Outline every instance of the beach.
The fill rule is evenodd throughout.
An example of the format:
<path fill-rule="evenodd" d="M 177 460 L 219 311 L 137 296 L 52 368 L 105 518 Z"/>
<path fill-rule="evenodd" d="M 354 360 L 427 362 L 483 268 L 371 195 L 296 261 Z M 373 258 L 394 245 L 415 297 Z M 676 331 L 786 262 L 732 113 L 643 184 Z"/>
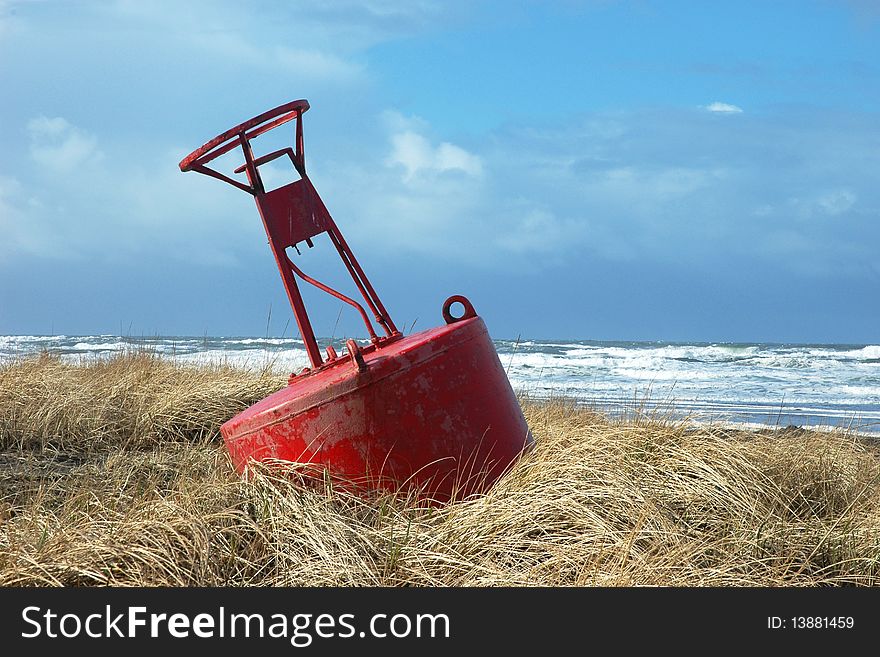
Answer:
<path fill-rule="evenodd" d="M 6 359 L 0 370 L 0 586 L 593 586 L 772 586 L 877 585 L 880 568 L 880 452 L 875 438 L 845 427 L 817 432 L 791 425 L 734 428 L 724 423 L 692 422 L 661 410 L 608 413 L 562 397 L 522 398 L 522 406 L 537 443 L 486 495 L 431 508 L 403 495 L 357 496 L 328 483 L 304 485 L 295 468 L 262 467 L 245 481 L 234 473 L 218 431 L 222 422 L 285 384 L 287 378 L 270 367 L 244 368 L 218 362 L 183 362 L 146 350 L 128 350 L 82 361 L 49 353 Z"/>

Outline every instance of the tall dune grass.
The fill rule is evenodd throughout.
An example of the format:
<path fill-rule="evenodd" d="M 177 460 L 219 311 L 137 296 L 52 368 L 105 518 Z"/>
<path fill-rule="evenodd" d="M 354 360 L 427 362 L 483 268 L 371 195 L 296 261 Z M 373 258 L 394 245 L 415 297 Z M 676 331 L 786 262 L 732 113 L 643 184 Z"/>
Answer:
<path fill-rule="evenodd" d="M 786 430 L 754 432 L 660 420 L 614 421 L 568 402 L 524 402 L 524 409 L 538 445 L 485 496 L 436 508 L 423 508 L 412 498 L 389 496 L 361 499 L 331 486 L 302 487 L 295 473 L 264 466 L 247 482 L 236 477 L 217 432 L 222 422 L 285 383 L 283 378 L 220 367 L 186 367 L 145 354 L 136 354 L 75 366 L 47 356 L 0 367 L 0 584 L 8 586 L 112 585 L 139 586 L 413 585 L 418 586 L 570 585 L 775 586 L 872 585 L 880 583 L 880 459 L 875 445 L 857 435 Z"/>

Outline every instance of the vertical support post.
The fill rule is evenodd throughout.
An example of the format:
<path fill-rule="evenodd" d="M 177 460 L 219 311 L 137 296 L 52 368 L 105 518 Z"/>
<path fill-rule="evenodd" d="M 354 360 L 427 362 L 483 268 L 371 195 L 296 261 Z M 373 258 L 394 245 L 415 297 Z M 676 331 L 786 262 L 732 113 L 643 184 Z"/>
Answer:
<path fill-rule="evenodd" d="M 275 245 L 260 203 L 260 195 L 255 196 L 258 209 L 266 231 L 271 249 L 283 281 L 285 290 L 294 313 L 294 317 L 312 367 L 317 368 L 323 363 L 318 344 L 293 273 L 288 263 L 288 258 L 283 246 Z"/>
<path fill-rule="evenodd" d="M 304 145 L 302 119 L 302 111 L 297 109 L 296 118 L 295 150 L 298 162 L 297 169 L 299 173 L 302 177 L 305 177 L 305 162 Z"/>
<path fill-rule="evenodd" d="M 382 319 L 377 319 L 390 334 L 399 332 L 398 331 L 378 296 L 341 233 L 333 221 L 333 225 L 335 232 L 335 236 L 339 243 L 339 247 L 344 251 L 349 260 L 346 265 L 350 264 L 362 282 L 368 294 L 364 294 L 365 299 L 372 299 L 375 304 L 375 308 L 378 312 Z"/>

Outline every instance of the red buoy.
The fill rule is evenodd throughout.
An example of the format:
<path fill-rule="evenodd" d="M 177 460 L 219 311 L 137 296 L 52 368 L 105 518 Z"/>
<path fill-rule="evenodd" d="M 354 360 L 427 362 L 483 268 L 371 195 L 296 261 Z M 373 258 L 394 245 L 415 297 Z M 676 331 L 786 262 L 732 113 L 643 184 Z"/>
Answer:
<path fill-rule="evenodd" d="M 365 490 L 412 490 L 439 502 L 486 491 L 533 441 L 519 405 L 482 319 L 464 296 L 451 296 L 441 307 L 445 325 L 408 336 L 401 335 L 306 174 L 301 117 L 310 105 L 301 99 L 278 107 L 226 131 L 180 161 L 181 171 L 198 171 L 253 194 L 312 366 L 289 378 L 289 385 L 226 422 L 220 429 L 237 471 L 244 472 L 251 460 L 277 459 L 318 465 L 346 482 Z M 371 339 L 367 346 L 348 339 L 342 356 L 330 345 L 322 357 L 296 282 L 297 277 L 354 307 L 361 316 Z M 311 248 L 315 237 L 326 233 L 383 334 L 378 336 L 363 305 L 303 273 L 287 251 L 303 243 Z M 295 119 L 295 146 L 255 157 L 250 142 L 259 135 Z M 301 179 L 267 192 L 260 176 L 259 166 L 286 155 Z M 246 162 L 233 173 L 246 173 L 247 183 L 206 167 L 212 160 L 240 146 Z M 464 309 L 454 314 L 456 304 Z"/>

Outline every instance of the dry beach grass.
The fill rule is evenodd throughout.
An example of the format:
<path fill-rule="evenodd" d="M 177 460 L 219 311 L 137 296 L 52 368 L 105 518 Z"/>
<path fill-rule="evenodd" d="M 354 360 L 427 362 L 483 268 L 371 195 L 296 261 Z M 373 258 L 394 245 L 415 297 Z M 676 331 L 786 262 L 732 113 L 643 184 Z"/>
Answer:
<path fill-rule="evenodd" d="M 486 497 L 425 509 L 410 499 L 387 497 L 365 500 L 327 487 L 303 488 L 296 479 L 265 468 L 246 482 L 234 475 L 217 430 L 223 421 L 285 383 L 284 377 L 214 366 L 186 367 L 144 353 L 74 366 L 48 356 L 0 366 L 0 584 L 7 586 L 110 585 L 118 586 L 385 585 L 445 586 L 546 585 L 776 586 L 873 585 L 880 583 L 880 455 L 870 440 L 842 432 L 821 434 L 795 430 L 742 431 L 654 419 L 614 420 L 567 402 L 523 402 L 537 445 Z"/>

